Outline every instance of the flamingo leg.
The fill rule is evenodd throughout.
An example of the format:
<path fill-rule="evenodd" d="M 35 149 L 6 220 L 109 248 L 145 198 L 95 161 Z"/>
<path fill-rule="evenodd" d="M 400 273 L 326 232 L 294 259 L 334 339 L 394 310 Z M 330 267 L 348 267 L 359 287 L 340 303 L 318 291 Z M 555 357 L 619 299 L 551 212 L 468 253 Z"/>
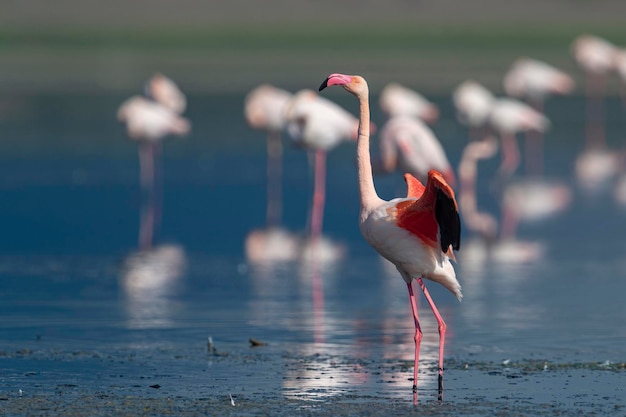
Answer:
<path fill-rule="evenodd" d="M 446 327 L 447 327 L 444 321 L 423 282 L 421 276 L 417 281 L 425 296 L 434 314 L 438 324 L 439 336 L 439 351 L 438 374 L 438 400 L 443 401 L 443 374 L 444 370 L 443 363 Z"/>
<path fill-rule="evenodd" d="M 326 151 L 317 150 L 315 153 L 315 158 L 314 173 L 315 171 L 314 188 L 313 205 L 311 223 L 311 237 L 314 242 L 321 236 L 323 221 L 325 198 L 325 186 L 326 164 Z"/>
<path fill-rule="evenodd" d="M 414 342 L 415 342 L 414 365 L 413 389 L 414 397 L 414 403 L 417 404 L 417 392 L 418 370 L 419 356 L 420 352 L 420 348 L 422 337 L 422 333 L 419 321 L 418 315 L 418 311 L 414 294 L 411 282 L 407 283 L 407 286 L 409 294 L 409 299 L 414 321 L 415 329 Z"/>
<path fill-rule="evenodd" d="M 154 207 L 154 187 L 155 183 L 154 170 L 154 145 L 149 142 L 140 142 L 138 146 L 140 173 L 140 181 L 142 208 L 140 214 L 139 247 L 143 251 L 151 248 L 153 243 L 155 222 Z"/>
<path fill-rule="evenodd" d="M 509 133 L 503 134 L 501 138 L 502 144 L 502 161 L 499 170 L 500 175 L 505 179 L 510 177 L 518 168 L 520 161 L 520 157 L 519 148 L 514 134 Z"/>
<path fill-rule="evenodd" d="M 586 89 L 587 99 L 587 117 L 586 142 L 588 148 L 599 146 L 603 146 L 606 142 L 604 128 L 604 106 L 603 93 L 605 88 L 606 78 L 604 75 L 596 74 L 588 72 Z"/>
<path fill-rule="evenodd" d="M 153 144 L 149 142 L 141 141 L 138 146 L 140 173 L 140 185 L 143 193 L 152 191 L 154 184 L 154 151 Z"/>
<path fill-rule="evenodd" d="M 158 142 L 153 145 L 153 160 L 154 178 L 153 189 L 150 195 L 152 200 L 147 204 L 153 205 L 154 217 L 154 236 L 158 237 L 162 221 L 163 205 L 163 170 L 162 149 L 162 142 Z"/>
<path fill-rule="evenodd" d="M 542 132 L 535 130 L 529 130 L 526 132 L 525 143 L 525 169 L 526 175 L 531 175 L 539 177 L 543 175 L 543 167 L 544 157 L 543 153 L 544 143 L 544 136 Z M 543 100 L 537 99 L 529 103 L 532 107 L 540 113 L 543 114 Z"/>
<path fill-rule="evenodd" d="M 267 139 L 267 203 L 266 222 L 267 226 L 279 226 L 282 215 L 282 168 L 281 164 L 282 158 L 282 146 L 280 133 L 275 131 L 269 131 Z"/>

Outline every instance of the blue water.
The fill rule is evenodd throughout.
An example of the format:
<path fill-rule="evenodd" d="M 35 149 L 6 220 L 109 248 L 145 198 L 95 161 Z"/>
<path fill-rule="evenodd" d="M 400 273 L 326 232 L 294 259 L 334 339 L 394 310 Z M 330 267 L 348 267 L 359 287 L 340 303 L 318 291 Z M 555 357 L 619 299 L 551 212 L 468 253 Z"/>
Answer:
<path fill-rule="evenodd" d="M 169 245 L 184 260 L 159 288 L 129 289 L 129 259 L 136 254 L 141 205 L 135 144 L 125 139 L 124 128 L 115 121 L 116 108 L 124 96 L 18 96 L 0 119 L 0 357 L 8 369 L 0 389 L 44 390 L 50 381 L 81 381 L 86 384 L 131 387 L 147 372 L 154 381 L 165 375 L 181 393 L 193 386 L 241 389 L 249 378 L 258 382 L 248 392 L 278 392 L 297 397 L 315 392 L 316 381 L 328 391 L 336 383 L 370 395 L 403 389 L 409 384 L 413 329 L 404 282 L 362 241 L 357 224 L 358 202 L 353 144 L 344 144 L 329 154 L 324 234 L 347 248 L 346 258 L 322 268 L 323 308 L 313 301 L 311 266 L 299 261 L 264 269 L 245 260 L 244 241 L 249 230 L 265 226 L 265 136 L 244 126 L 241 96 L 190 96 L 188 114 L 194 131 L 187 139 L 167 141 L 163 150 L 163 210 L 155 246 Z M 626 210 L 612 198 L 612 183 L 592 194 L 581 191 L 573 176 L 573 161 L 584 145 L 584 99 L 576 97 L 551 100 L 545 110 L 555 126 L 546 136 L 546 176 L 561 179 L 573 188 L 573 201 L 567 210 L 552 219 L 520 226 L 518 238 L 542 243 L 545 255 L 538 261 L 516 264 L 489 262 L 458 264 L 455 269 L 466 294 L 462 304 L 437 284 L 426 282 L 450 328 L 445 356 L 462 361 L 493 361 L 539 359 L 557 362 L 624 362 L 625 354 L 626 233 Z M 305 232 L 312 183 L 304 152 L 285 146 L 283 226 L 292 232 Z M 448 96 L 438 98 L 444 118 L 434 127 L 456 167 L 465 141 L 465 130 L 455 122 Z M 437 348 L 436 324 L 426 304 L 422 302 L 424 372 L 432 387 Z M 621 148 L 626 133 L 626 113 L 617 99 L 608 100 L 607 136 L 610 147 Z M 483 209 L 497 215 L 498 205 L 488 188 L 496 161 L 481 164 L 480 198 Z M 393 363 L 394 373 L 359 381 L 359 363 Z M 398 175 L 377 178 L 380 196 L 390 198 L 403 190 L 402 179 Z M 228 357 L 207 355 L 207 337 Z M 248 346 L 250 336 L 269 345 L 251 350 Z M 133 380 L 125 385 L 114 381 L 119 373 Z M 353 100 L 337 99 L 355 112 Z M 374 112 L 373 120 L 382 126 L 383 118 Z M 388 378 L 396 383 L 377 383 Z"/>

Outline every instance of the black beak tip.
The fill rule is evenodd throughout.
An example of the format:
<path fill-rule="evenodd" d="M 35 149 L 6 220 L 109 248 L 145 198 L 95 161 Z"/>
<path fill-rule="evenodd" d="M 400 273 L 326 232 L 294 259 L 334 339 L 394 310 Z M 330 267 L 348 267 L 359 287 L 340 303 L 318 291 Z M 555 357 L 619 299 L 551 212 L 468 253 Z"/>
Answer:
<path fill-rule="evenodd" d="M 318 91 L 321 91 L 327 87 L 328 79 L 326 79 L 320 86 Z"/>

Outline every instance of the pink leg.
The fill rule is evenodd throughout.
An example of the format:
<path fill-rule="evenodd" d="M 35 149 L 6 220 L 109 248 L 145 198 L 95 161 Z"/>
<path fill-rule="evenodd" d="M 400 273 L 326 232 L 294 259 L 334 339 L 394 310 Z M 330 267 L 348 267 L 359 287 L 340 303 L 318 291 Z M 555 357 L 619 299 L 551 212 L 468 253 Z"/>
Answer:
<path fill-rule="evenodd" d="M 519 148 L 514 134 L 506 133 L 501 135 L 502 147 L 502 161 L 499 170 L 499 174 L 505 178 L 510 177 L 518 168 L 520 160 Z"/>
<path fill-rule="evenodd" d="M 318 151 L 315 152 L 315 165 L 314 169 L 315 173 L 314 188 L 313 205 L 311 223 L 311 237 L 314 242 L 321 236 L 325 201 L 325 182 L 326 160 L 326 155 L 325 151 Z"/>
<path fill-rule="evenodd" d="M 268 227 L 273 226 L 279 226 L 282 215 L 282 146 L 280 133 L 269 131 L 267 139 L 267 201 L 266 224 Z"/>
<path fill-rule="evenodd" d="M 441 401 L 443 400 L 443 373 L 444 369 L 443 364 L 444 350 L 446 329 L 446 325 L 443 319 L 437 309 L 428 291 L 425 286 L 421 277 L 417 279 L 417 281 L 423 292 L 433 312 L 438 323 L 439 336 L 440 342 L 439 346 L 438 381 L 438 400 Z"/>
<path fill-rule="evenodd" d="M 588 148 L 593 147 L 604 146 L 606 142 L 604 128 L 604 101 L 603 97 L 606 80 L 606 76 L 591 73 L 587 73 L 587 80 L 586 90 L 587 98 L 587 120 L 586 143 Z"/>
<path fill-rule="evenodd" d="M 153 145 L 153 153 L 154 179 L 153 190 L 150 197 L 152 200 L 149 204 L 153 204 L 154 218 L 154 234 L 155 238 L 158 238 L 162 221 L 163 201 L 163 189 L 164 185 L 163 180 L 162 142 L 158 142 Z"/>
<path fill-rule="evenodd" d="M 142 250 L 147 250 L 151 248 L 154 238 L 155 219 L 154 202 L 154 196 L 155 178 L 154 171 L 155 159 L 154 144 L 147 142 L 139 142 L 139 149 L 140 180 L 142 208 L 140 214 L 139 247 Z"/>
<path fill-rule="evenodd" d="M 517 227 L 518 221 L 516 215 L 510 207 L 503 205 L 502 214 L 502 219 L 501 226 L 500 235 L 502 239 L 507 239 L 514 238 L 516 234 Z"/>
<path fill-rule="evenodd" d="M 139 154 L 140 178 L 140 184 L 143 192 L 150 192 L 151 194 L 154 184 L 154 148 L 152 143 L 146 142 L 139 142 L 138 146 Z"/>
<path fill-rule="evenodd" d="M 526 132 L 525 147 L 525 172 L 527 176 L 532 175 L 538 177 L 542 176 L 543 172 L 543 158 L 544 138 L 541 132 L 534 130 L 530 130 Z M 534 109 L 543 114 L 543 100 L 535 100 L 529 103 Z"/>
<path fill-rule="evenodd" d="M 418 311 L 414 294 L 411 282 L 407 283 L 407 287 L 409 292 L 409 299 L 412 311 L 415 327 L 415 332 L 414 339 L 415 343 L 414 364 L 414 373 L 413 384 L 414 402 L 416 405 L 417 401 L 417 392 L 418 370 L 419 356 L 420 352 L 420 348 L 422 337 L 422 333 L 418 317 Z"/>

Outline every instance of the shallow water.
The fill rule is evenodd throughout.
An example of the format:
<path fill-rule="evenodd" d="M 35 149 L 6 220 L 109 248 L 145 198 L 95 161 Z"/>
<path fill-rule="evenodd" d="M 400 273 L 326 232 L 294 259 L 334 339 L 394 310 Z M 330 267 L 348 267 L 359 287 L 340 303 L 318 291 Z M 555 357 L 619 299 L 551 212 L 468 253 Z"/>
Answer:
<path fill-rule="evenodd" d="M 274 411 L 288 412 L 305 404 L 354 404 L 392 398 L 411 403 L 413 332 L 405 285 L 398 275 L 361 240 L 357 224 L 358 199 L 352 146 L 346 143 L 328 156 L 328 193 L 324 227 L 326 235 L 346 251 L 344 258 L 320 265 L 302 261 L 265 265 L 247 261 L 243 250 L 246 233 L 265 224 L 265 151 L 262 134 L 246 129 L 241 116 L 241 97 L 191 97 L 189 116 L 195 125 L 193 135 L 182 141 L 170 141 L 164 146 L 162 222 L 153 252 L 137 254 L 140 211 L 136 150 L 113 119 L 121 96 L 22 97 L 0 124 L 4 154 L 0 170 L 0 231 L 0 362 L 4 371 L 0 382 L 0 397 L 19 416 L 19 401 L 58 395 L 152 398 L 177 397 L 191 402 L 208 398 L 229 405 L 230 394 L 238 404 L 279 400 Z M 573 190 L 573 202 L 566 211 L 546 221 L 520 225 L 518 239 L 541 244 L 541 257 L 531 262 L 503 262 L 474 255 L 470 236 L 465 235 L 456 270 L 465 294 L 462 304 L 437 284 L 426 282 L 449 328 L 446 346 L 446 403 L 468 406 L 467 416 L 488 414 L 496 407 L 541 404 L 561 410 L 601 410 L 624 407 L 626 319 L 626 263 L 624 253 L 626 210 L 612 198 L 612 182 L 593 192 L 581 190 L 572 175 L 573 161 L 584 142 L 581 97 L 548 102 L 555 127 L 547 136 L 546 175 L 564 180 Z M 305 233 L 310 181 L 303 151 L 286 147 L 284 158 L 284 227 L 295 233 Z M 421 403 L 433 403 L 436 397 L 437 329 L 431 313 L 422 299 L 420 315 L 424 332 L 419 385 Z M 452 120 L 449 99 L 439 98 L 444 117 L 435 127 L 456 166 L 465 140 L 465 131 Z M 618 100 L 610 100 L 606 135 L 612 147 L 622 146 L 626 118 Z M 480 169 L 481 207 L 497 215 L 498 207 L 489 187 L 495 162 L 485 162 Z M 380 194 L 387 199 L 404 189 L 398 175 L 376 179 Z M 258 339 L 266 345 L 250 348 L 249 338 Z"/>

